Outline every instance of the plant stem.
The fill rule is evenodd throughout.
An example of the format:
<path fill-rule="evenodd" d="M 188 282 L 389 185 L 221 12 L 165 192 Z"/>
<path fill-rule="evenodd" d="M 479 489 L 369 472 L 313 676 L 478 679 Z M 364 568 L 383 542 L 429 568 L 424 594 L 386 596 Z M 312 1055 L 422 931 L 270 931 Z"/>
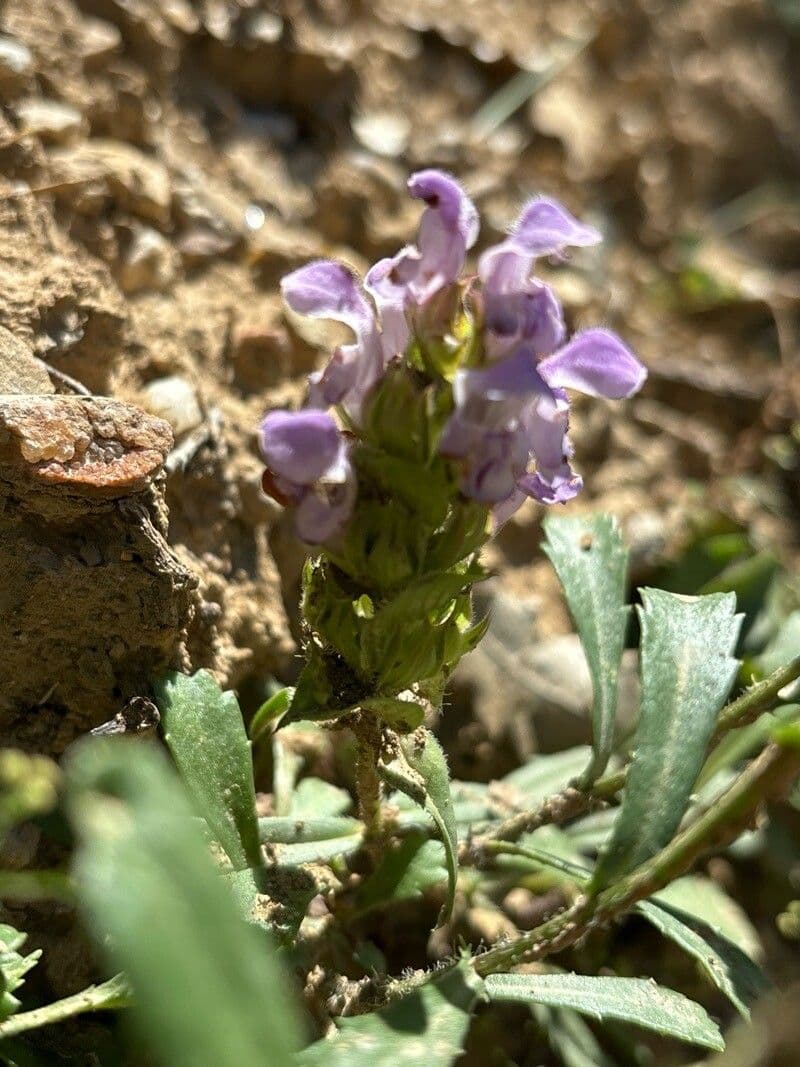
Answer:
<path fill-rule="evenodd" d="M 584 791 L 572 785 L 548 798 L 534 811 L 518 813 L 503 821 L 474 843 L 463 860 L 480 866 L 487 857 L 482 851 L 483 844 L 492 841 L 516 841 L 521 836 L 547 824 L 559 824 L 590 811 L 612 798 L 625 786 L 629 763 L 622 768 L 599 779 Z M 711 744 L 716 744 L 730 731 L 748 725 L 773 703 L 783 688 L 800 677 L 800 657 L 798 657 L 740 695 L 721 711 Z"/>
<path fill-rule="evenodd" d="M 379 839 L 383 833 L 383 821 L 381 803 L 381 781 L 378 775 L 377 767 L 382 745 L 380 725 L 374 720 L 368 719 L 363 714 L 354 729 L 358 743 L 356 771 L 356 788 L 359 805 L 359 814 L 365 826 L 365 841 L 367 845 Z"/>
<path fill-rule="evenodd" d="M 633 872 L 595 895 L 584 895 L 570 908 L 509 944 L 495 947 L 475 958 L 475 970 L 483 976 L 505 970 L 520 963 L 544 958 L 568 947 L 596 926 L 616 918 L 631 909 L 638 901 L 650 896 L 687 871 L 701 854 L 729 844 L 751 823 L 760 805 L 766 800 L 783 795 L 791 787 L 800 771 L 800 747 L 795 740 L 785 745 L 771 743 L 743 772 L 723 795 L 700 817 L 653 857 Z"/>

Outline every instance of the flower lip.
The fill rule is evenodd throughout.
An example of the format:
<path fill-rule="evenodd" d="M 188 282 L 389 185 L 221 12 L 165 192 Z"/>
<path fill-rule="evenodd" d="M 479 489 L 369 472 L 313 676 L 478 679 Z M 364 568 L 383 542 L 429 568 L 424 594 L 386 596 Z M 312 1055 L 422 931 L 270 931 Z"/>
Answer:
<path fill-rule="evenodd" d="M 641 388 L 647 376 L 647 371 L 635 356 L 614 333 L 603 328 L 594 328 L 577 333 L 565 346 L 540 361 L 538 369 L 543 379 L 553 388 L 570 388 L 591 396 L 601 396 L 610 399 L 622 399 L 631 396 Z"/>
<path fill-rule="evenodd" d="M 330 414 L 317 409 L 308 409 L 298 412 L 274 411 L 267 414 L 261 423 L 260 434 L 260 447 L 267 465 L 274 475 L 298 486 L 311 485 L 324 475 L 338 461 L 343 444 L 339 428 Z"/>
<path fill-rule="evenodd" d="M 344 264 L 330 260 L 315 260 L 285 276 L 281 281 L 281 291 L 289 307 L 298 314 L 314 318 L 328 318 L 346 324 L 360 337 L 373 326 L 373 315 L 370 307 L 353 272 Z"/>

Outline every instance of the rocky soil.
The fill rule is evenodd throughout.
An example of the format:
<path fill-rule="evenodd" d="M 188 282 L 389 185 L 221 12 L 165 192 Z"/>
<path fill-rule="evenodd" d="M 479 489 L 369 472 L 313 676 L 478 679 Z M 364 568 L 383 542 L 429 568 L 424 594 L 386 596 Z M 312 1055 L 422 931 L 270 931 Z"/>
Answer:
<path fill-rule="evenodd" d="M 0 731 L 3 743 L 59 753 L 78 733 L 110 717 L 163 666 L 209 666 L 253 708 L 273 676 L 289 681 L 295 669 L 295 602 L 302 551 L 261 489 L 254 428 L 265 409 L 297 399 L 331 335 L 325 327 L 288 318 L 276 289 L 281 274 L 316 255 L 337 254 L 358 268 L 406 242 L 418 214 L 403 193 L 407 173 L 422 164 L 446 166 L 461 177 L 483 213 L 482 244 L 497 238 L 524 198 L 537 190 L 557 195 L 607 234 L 603 247 L 551 271 L 574 326 L 608 321 L 626 337 L 651 369 L 646 391 L 625 405 L 597 405 L 576 419 L 575 438 L 588 489 L 578 507 L 614 509 L 627 528 L 637 579 L 644 580 L 683 545 L 692 515 L 708 507 L 748 526 L 755 543 L 776 545 L 787 560 L 796 555 L 796 461 L 785 436 L 797 412 L 800 92 L 790 5 L 742 0 L 668 3 L 657 0 L 483 0 L 350 3 L 340 0 L 3 0 L 0 5 L 0 391 L 0 481 Z M 553 686 L 526 666 L 493 701 L 473 699 L 496 689 L 491 656 L 466 666 L 454 697 L 451 746 L 458 773 L 488 773 L 504 741 L 527 748 L 555 743 L 516 719 L 531 698 L 552 709 Z M 570 628 L 548 565 L 537 551 L 540 512 L 531 504 L 506 528 L 491 554 L 502 574 L 490 591 L 506 656 L 537 640 L 564 639 Z"/>

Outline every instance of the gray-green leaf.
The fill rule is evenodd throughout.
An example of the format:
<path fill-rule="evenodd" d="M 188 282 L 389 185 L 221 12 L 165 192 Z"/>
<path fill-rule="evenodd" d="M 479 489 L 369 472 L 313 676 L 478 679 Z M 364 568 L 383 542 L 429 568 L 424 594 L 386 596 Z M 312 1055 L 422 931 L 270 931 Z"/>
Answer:
<path fill-rule="evenodd" d="M 735 595 L 722 593 L 693 598 L 647 588 L 642 591 L 641 632 L 642 703 L 632 762 L 629 770 L 620 811 L 607 849 L 600 856 L 592 886 L 596 891 L 650 858 L 672 838 L 687 808 L 719 712 L 734 680 L 739 661 L 732 657 L 742 618 L 735 615 Z"/>
<path fill-rule="evenodd" d="M 429 839 L 422 831 L 409 834 L 388 848 L 382 855 L 378 866 L 359 888 L 357 903 L 359 910 L 365 910 L 391 902 L 421 897 L 426 891 L 443 882 L 448 876 L 443 845 L 440 841 Z"/>
<path fill-rule="evenodd" d="M 256 814 L 251 753 L 238 703 L 233 692 L 223 692 L 209 672 L 202 670 L 191 676 L 172 674 L 161 680 L 155 687 L 166 741 L 186 786 L 200 813 L 206 820 L 213 836 L 226 852 L 235 870 L 257 866 L 261 863 Z"/>
<path fill-rule="evenodd" d="M 24 957 L 19 951 L 27 939 L 27 935 L 6 924 L 0 924 L 0 1022 L 18 1010 L 20 1002 L 13 994 L 24 982 L 24 977 L 37 963 L 42 954 L 41 948 Z"/>
<path fill-rule="evenodd" d="M 603 773 L 613 750 L 617 699 L 618 676 L 629 612 L 625 604 L 625 594 L 628 553 L 614 519 L 610 515 L 548 517 L 544 523 L 547 539 L 542 548 L 551 560 L 560 580 L 586 656 L 592 679 L 594 697 L 593 718 L 593 758 L 582 779 L 586 785 Z"/>
<path fill-rule="evenodd" d="M 530 1004 L 534 1003 L 571 1009 L 601 1021 L 609 1019 L 628 1023 L 713 1050 L 723 1050 L 724 1042 L 717 1026 L 701 1006 L 678 993 L 647 979 L 587 976 L 575 974 L 504 974 L 488 976 L 484 982 L 490 999 Z"/>
<path fill-rule="evenodd" d="M 448 895 L 439 919 L 440 923 L 446 923 L 453 911 L 457 874 L 457 852 L 458 848 L 457 827 L 450 789 L 449 771 L 445 755 L 438 741 L 428 729 L 420 729 L 410 736 L 400 739 L 401 758 L 388 767 L 380 767 L 379 771 L 388 783 L 408 796 L 426 811 L 433 820 L 445 850 L 445 858 L 448 874 Z"/>
<path fill-rule="evenodd" d="M 699 966 L 712 983 L 726 995 L 742 1016 L 749 1019 L 750 1015 L 749 1005 L 770 988 L 769 984 L 759 967 L 736 945 L 708 924 L 666 903 L 653 901 L 640 901 L 635 910 L 664 935 L 697 961 Z"/>
<path fill-rule="evenodd" d="M 297 1057 L 297 1067 L 350 1067 L 354 1064 L 368 1064 L 373 1067 L 449 1067 L 461 1054 L 471 1012 L 482 992 L 483 984 L 467 963 L 461 963 L 438 975 L 414 991 L 377 1012 L 339 1020 L 336 1037 L 312 1044 Z"/>
<path fill-rule="evenodd" d="M 280 968 L 267 933 L 246 924 L 212 859 L 187 798 L 165 756 L 158 749 L 133 741 L 94 739 L 74 747 L 67 767 L 67 802 L 78 845 L 73 867 L 90 932 L 115 969 L 123 970 L 131 982 L 140 1032 L 159 1062 L 174 1067 L 234 1063 L 239 1067 L 290 1067 L 292 1051 L 299 1045 L 299 1028 L 289 996 L 292 981 Z"/>

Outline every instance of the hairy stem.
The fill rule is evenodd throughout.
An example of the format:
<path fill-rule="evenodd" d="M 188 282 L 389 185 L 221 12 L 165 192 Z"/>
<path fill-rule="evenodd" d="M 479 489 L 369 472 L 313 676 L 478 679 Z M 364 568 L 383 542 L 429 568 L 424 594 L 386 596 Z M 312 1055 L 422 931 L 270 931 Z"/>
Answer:
<path fill-rule="evenodd" d="M 746 769 L 723 795 L 700 817 L 653 857 L 636 870 L 595 895 L 584 895 L 570 908 L 509 944 L 495 947 L 477 957 L 474 965 L 481 976 L 502 971 L 521 963 L 540 959 L 567 948 L 597 925 L 608 922 L 627 912 L 639 901 L 650 896 L 690 869 L 700 855 L 731 843 L 751 822 L 763 801 L 784 795 L 795 781 L 800 770 L 800 748 L 794 743 L 785 747 L 772 742 Z"/>
<path fill-rule="evenodd" d="M 559 824 L 590 811 L 611 799 L 624 787 L 628 770 L 628 765 L 599 779 L 585 790 L 572 785 L 548 798 L 535 810 L 516 814 L 503 821 L 472 844 L 461 861 L 479 866 L 489 858 L 482 845 L 491 841 L 516 841 L 524 834 L 548 824 Z M 725 707 L 720 714 L 711 745 L 719 743 L 726 734 L 751 723 L 774 703 L 782 689 L 800 677 L 800 656 L 774 672 L 767 678 L 751 687 Z"/>
<path fill-rule="evenodd" d="M 377 768 L 382 745 L 381 731 L 378 723 L 362 715 L 358 723 L 354 728 L 358 743 L 356 771 L 356 788 L 359 806 L 359 814 L 365 826 L 365 841 L 367 845 L 381 838 L 383 831 L 383 822 L 381 802 L 381 780 L 378 775 Z"/>

